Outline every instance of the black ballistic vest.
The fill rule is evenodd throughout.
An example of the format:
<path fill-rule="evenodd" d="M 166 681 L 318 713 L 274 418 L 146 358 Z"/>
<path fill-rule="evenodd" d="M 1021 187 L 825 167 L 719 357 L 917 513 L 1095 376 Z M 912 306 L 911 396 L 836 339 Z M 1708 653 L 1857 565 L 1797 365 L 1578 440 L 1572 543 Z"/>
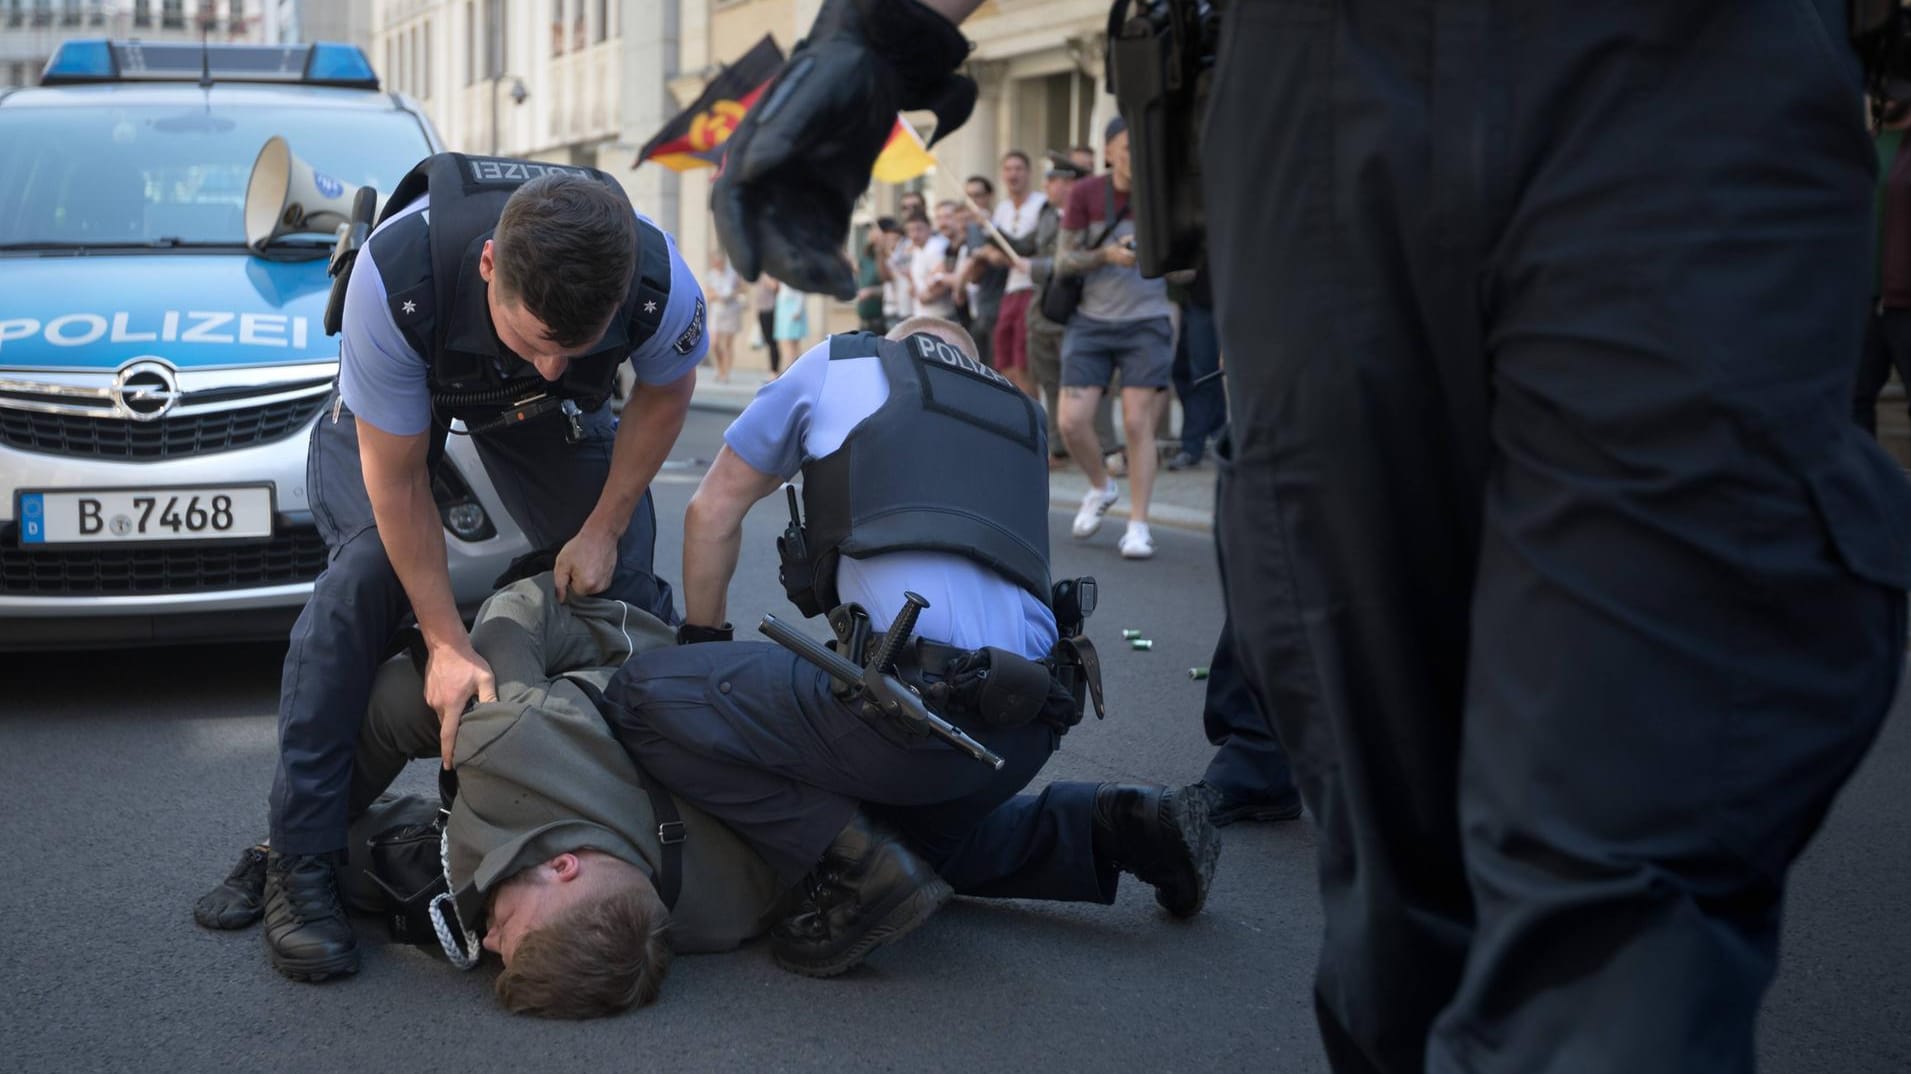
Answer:
<path fill-rule="evenodd" d="M 1050 602 L 1046 423 L 1034 402 L 998 373 L 932 335 L 918 334 L 898 343 L 860 332 L 831 337 L 830 360 L 878 356 L 889 384 L 886 403 L 853 429 L 837 451 L 804 464 L 805 539 L 810 555 L 810 596 L 821 611 L 837 607 L 836 572 L 840 557 L 861 558 L 898 551 L 934 551 L 962 555 L 992 569 L 1031 592 L 1045 606 Z"/>
<path fill-rule="evenodd" d="M 638 219 L 638 263 L 627 294 L 595 351 L 573 359 L 559 382 L 546 382 L 531 365 L 512 354 L 497 337 L 479 270 L 480 255 L 513 191 L 529 180 L 554 172 L 594 178 L 624 196 L 614 179 L 599 170 L 529 161 L 442 153 L 422 160 L 398 184 L 380 216 L 380 225 L 428 191 L 429 209 L 401 219 L 378 235 L 376 257 L 394 322 L 413 349 L 427 359 L 434 412 L 440 422 L 455 417 L 474 427 L 534 395 L 573 400 L 584 410 L 596 410 L 610 397 L 619 364 L 658 330 L 669 299 L 671 268 L 665 236 L 658 228 Z M 702 328 L 699 323 L 685 336 L 693 347 Z M 344 288 L 348 274 L 341 274 L 333 286 Z"/>

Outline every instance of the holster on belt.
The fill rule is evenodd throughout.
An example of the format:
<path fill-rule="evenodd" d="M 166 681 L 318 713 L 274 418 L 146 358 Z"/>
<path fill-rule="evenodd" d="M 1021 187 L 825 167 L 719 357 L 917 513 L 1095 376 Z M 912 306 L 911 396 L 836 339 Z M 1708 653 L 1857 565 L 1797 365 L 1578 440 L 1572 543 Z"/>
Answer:
<path fill-rule="evenodd" d="M 1092 693 L 1101 713 L 1099 665 L 1086 638 L 1074 639 L 1087 647 L 1088 655 L 1084 660 L 1073 649 L 1059 662 L 1060 644 L 1045 661 L 1034 661 L 998 646 L 969 650 L 921 639 L 905 648 L 896 665 L 899 678 L 917 688 L 929 704 L 953 722 L 973 721 L 992 728 L 1017 728 L 1040 718 L 1061 734 L 1080 721 L 1083 714 L 1082 692 L 1069 680 L 1092 681 Z M 882 635 L 876 632 L 866 642 L 871 652 L 882 643 Z M 1087 665 L 1096 669 L 1092 678 L 1081 670 Z"/>

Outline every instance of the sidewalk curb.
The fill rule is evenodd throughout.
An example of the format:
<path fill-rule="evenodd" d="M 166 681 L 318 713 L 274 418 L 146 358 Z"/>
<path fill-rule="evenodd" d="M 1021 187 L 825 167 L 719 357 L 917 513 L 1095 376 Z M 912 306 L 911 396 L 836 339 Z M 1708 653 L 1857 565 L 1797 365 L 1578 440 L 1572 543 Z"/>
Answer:
<path fill-rule="evenodd" d="M 1169 504 L 1154 504 L 1150 510 L 1150 524 L 1210 534 L 1215 526 L 1212 512 Z M 717 413 L 740 414 L 754 395 L 729 392 L 694 393 L 690 405 L 691 409 Z M 1052 510 L 1073 512 L 1079 506 L 1081 491 L 1070 486 L 1071 491 L 1058 491 L 1051 481 L 1050 506 Z M 1128 504 L 1119 502 L 1106 513 L 1108 517 L 1126 519 L 1130 518 Z"/>

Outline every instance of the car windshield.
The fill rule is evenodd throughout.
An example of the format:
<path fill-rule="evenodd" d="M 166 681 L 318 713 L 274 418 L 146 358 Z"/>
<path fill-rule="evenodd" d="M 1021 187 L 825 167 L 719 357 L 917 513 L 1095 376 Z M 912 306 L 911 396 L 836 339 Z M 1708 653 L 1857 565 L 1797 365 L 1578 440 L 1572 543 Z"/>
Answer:
<path fill-rule="evenodd" d="M 286 137 L 294 154 L 347 187 L 370 184 L 386 195 L 409 168 L 432 151 L 420 123 L 407 113 L 355 109 L 283 107 L 221 108 L 196 104 L 0 109 L 0 230 L 0 247 L 243 245 L 243 203 L 251 168 L 264 142 L 274 134 Z"/>

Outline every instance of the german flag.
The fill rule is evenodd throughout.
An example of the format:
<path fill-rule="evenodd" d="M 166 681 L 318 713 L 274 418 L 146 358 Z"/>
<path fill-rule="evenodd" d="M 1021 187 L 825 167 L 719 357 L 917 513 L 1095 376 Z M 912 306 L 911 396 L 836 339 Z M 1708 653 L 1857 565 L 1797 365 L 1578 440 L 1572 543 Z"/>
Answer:
<path fill-rule="evenodd" d="M 724 68 L 710 83 L 698 100 L 677 116 L 643 146 L 633 163 L 633 168 L 651 159 L 677 172 L 716 166 L 721 160 L 723 144 L 784 63 L 784 54 L 768 33 L 737 62 Z"/>
<path fill-rule="evenodd" d="M 677 172 L 717 166 L 721 161 L 723 144 L 782 67 L 785 57 L 771 36 L 767 35 L 737 62 L 720 71 L 696 102 L 677 116 L 643 146 L 632 164 L 634 168 L 651 159 Z M 899 115 L 889 138 L 874 167 L 873 177 L 879 182 L 900 183 L 918 177 L 936 162 L 910 124 Z"/>

